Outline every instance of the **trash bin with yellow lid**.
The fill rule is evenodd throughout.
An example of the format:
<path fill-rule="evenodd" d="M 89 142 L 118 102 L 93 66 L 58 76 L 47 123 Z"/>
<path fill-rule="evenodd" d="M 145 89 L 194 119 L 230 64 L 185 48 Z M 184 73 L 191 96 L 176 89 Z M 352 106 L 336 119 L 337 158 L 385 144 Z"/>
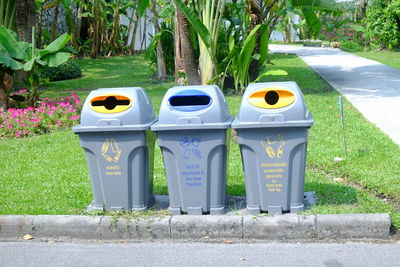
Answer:
<path fill-rule="evenodd" d="M 308 112 L 302 92 L 295 82 L 273 82 L 269 83 L 258 83 L 250 84 L 244 93 L 239 111 L 231 126 L 237 131 L 237 140 L 240 147 L 246 187 L 247 208 L 248 214 L 256 214 L 263 212 L 278 214 L 285 212 L 297 213 L 304 209 L 304 185 L 306 158 L 306 153 L 308 138 L 308 130 L 313 124 L 312 114 Z"/>
<path fill-rule="evenodd" d="M 80 125 L 73 128 L 74 133 L 78 134 L 81 146 L 85 151 L 94 196 L 94 200 L 88 209 L 107 210 L 144 210 L 153 205 L 154 199 L 152 190 L 153 184 L 153 159 L 155 140 L 155 135 L 150 131 L 150 127 L 156 120 L 154 115 L 152 103 L 142 88 L 133 87 L 131 88 L 105 88 L 92 91 L 87 98 L 83 106 Z"/>

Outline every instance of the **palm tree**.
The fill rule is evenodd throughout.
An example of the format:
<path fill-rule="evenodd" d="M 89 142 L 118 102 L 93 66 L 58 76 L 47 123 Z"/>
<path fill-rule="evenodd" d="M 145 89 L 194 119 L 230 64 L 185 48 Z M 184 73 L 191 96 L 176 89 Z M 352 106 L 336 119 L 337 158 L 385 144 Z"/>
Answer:
<path fill-rule="evenodd" d="M 186 76 L 188 85 L 193 85 L 200 84 L 200 76 L 198 70 L 198 65 L 192 45 L 191 46 L 189 27 L 189 22 L 182 11 L 178 8 L 174 8 L 176 9 L 175 14 L 175 69 L 176 83 L 179 85 L 184 85 L 184 78 L 179 76 L 182 71 Z M 187 3 L 187 1 L 184 2 Z"/>

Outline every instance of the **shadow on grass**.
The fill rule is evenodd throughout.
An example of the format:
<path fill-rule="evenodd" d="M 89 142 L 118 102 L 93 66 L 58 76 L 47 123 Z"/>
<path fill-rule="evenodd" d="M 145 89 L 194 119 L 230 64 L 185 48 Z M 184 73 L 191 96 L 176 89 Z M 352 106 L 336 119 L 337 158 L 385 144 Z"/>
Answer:
<path fill-rule="evenodd" d="M 304 94 L 319 94 L 328 93 L 334 91 L 334 90 L 331 86 L 309 67 L 304 63 L 299 65 L 295 59 L 299 58 L 295 55 L 273 54 L 271 57 L 271 62 L 274 64 L 279 65 L 279 69 L 285 70 L 289 74 L 286 76 L 267 76 L 261 80 L 264 82 L 276 82 L 291 81 L 295 80 L 298 84 Z M 277 69 L 274 65 L 267 65 L 266 70 L 272 70 Z"/>
<path fill-rule="evenodd" d="M 357 193 L 355 189 L 349 186 L 339 184 L 327 183 L 311 182 L 307 182 L 305 186 L 305 191 L 315 191 L 317 198 L 317 205 L 341 205 L 348 204 L 352 205 L 358 203 Z"/>
<path fill-rule="evenodd" d="M 234 196 L 244 196 L 246 195 L 245 186 L 244 182 L 241 184 L 236 183 L 232 184 L 228 183 L 227 188 L 227 195 Z"/>

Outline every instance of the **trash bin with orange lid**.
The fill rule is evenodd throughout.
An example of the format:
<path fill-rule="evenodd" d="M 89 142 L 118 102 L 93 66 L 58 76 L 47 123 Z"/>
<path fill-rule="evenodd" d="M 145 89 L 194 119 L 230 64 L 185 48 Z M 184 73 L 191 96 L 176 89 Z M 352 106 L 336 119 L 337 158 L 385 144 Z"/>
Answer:
<path fill-rule="evenodd" d="M 94 197 L 94 201 L 87 209 L 106 210 L 144 210 L 152 206 L 154 202 L 153 189 L 153 158 L 155 142 L 155 135 L 150 131 L 150 127 L 156 120 L 153 110 L 152 103 L 142 88 L 134 87 L 130 88 L 105 88 L 92 91 L 87 98 L 83 106 L 80 125 L 73 128 L 74 132 L 79 135 L 80 144 L 85 151 Z"/>
<path fill-rule="evenodd" d="M 312 114 L 308 112 L 302 92 L 295 82 L 273 82 L 269 83 L 258 83 L 250 84 L 244 93 L 238 115 L 234 120 L 231 127 L 237 131 L 237 139 L 241 151 L 246 187 L 247 208 L 248 214 L 256 214 L 263 212 L 278 214 L 285 212 L 297 213 L 304 209 L 304 185 L 307 143 L 308 139 L 308 130 L 313 124 Z"/>

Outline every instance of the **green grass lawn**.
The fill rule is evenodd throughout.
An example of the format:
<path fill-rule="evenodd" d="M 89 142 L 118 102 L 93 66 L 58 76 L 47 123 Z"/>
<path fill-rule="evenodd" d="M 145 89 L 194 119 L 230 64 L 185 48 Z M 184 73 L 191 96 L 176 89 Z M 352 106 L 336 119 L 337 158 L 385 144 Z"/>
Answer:
<path fill-rule="evenodd" d="M 400 148 L 378 129 L 367 121 L 345 100 L 346 134 L 349 155 L 345 155 L 342 140 L 342 127 L 339 119 L 338 94 L 301 60 L 295 56 L 273 55 L 274 68 L 286 70 L 290 76 L 270 77 L 266 81 L 294 80 L 298 82 L 305 95 L 307 104 L 314 117 L 315 124 L 310 131 L 307 160 L 306 191 L 317 191 L 318 203 L 305 213 L 368 213 L 387 212 L 391 214 L 394 226 L 400 229 L 400 211 L 375 196 L 385 196 L 400 204 Z M 77 137 L 69 129 L 51 134 L 18 140 L 12 139 L 0 139 L 0 165 L 2 172 L 0 176 L 0 214 L 73 214 L 80 213 L 92 199 L 85 159 Z M 74 89 L 81 97 L 86 97 L 90 90 L 101 87 L 138 86 L 144 87 L 152 99 L 157 115 L 163 95 L 172 83 L 157 84 L 152 80 L 148 64 L 140 55 L 95 60 L 89 59 L 76 60 L 82 69 L 84 77 L 79 79 L 51 83 L 42 93 L 46 96 L 54 96 L 63 95 Z M 230 146 L 228 170 L 228 193 L 232 195 L 245 195 L 245 189 L 242 174 L 241 160 L 238 145 L 233 143 Z M 166 180 L 160 151 L 157 147 L 155 157 L 155 171 L 154 188 L 156 194 L 167 194 Z M 241 97 L 228 95 L 227 99 L 232 113 L 236 114 L 240 104 Z M 335 162 L 334 157 L 345 158 L 343 162 Z"/>
<path fill-rule="evenodd" d="M 356 55 L 377 61 L 384 64 L 395 68 L 399 68 L 400 70 L 400 52 L 386 51 L 367 51 L 363 52 L 355 52 Z"/>

